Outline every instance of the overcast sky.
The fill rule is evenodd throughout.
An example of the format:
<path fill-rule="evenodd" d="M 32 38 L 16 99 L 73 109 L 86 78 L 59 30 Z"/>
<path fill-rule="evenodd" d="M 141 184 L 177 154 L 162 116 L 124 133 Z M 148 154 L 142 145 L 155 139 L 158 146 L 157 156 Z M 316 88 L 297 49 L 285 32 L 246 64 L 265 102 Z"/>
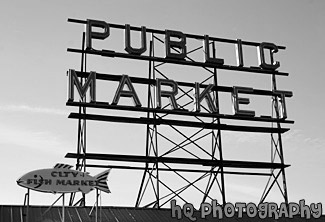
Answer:
<path fill-rule="evenodd" d="M 1 2 L 0 13 L 0 26 L 1 30 L 0 45 L 1 84 L 0 95 L 0 165 L 2 172 L 0 191 L 0 204 L 23 204 L 25 189 L 16 185 L 16 181 L 20 176 L 32 170 L 52 167 L 58 162 L 75 164 L 74 160 L 64 158 L 66 152 L 76 152 L 77 134 L 77 121 L 67 118 L 68 114 L 77 110 L 73 107 L 66 107 L 67 93 L 67 78 L 66 73 L 68 69 L 80 70 L 80 55 L 67 52 L 67 48 L 80 48 L 83 25 L 66 22 L 68 18 L 102 20 L 109 23 L 128 24 L 163 30 L 168 29 L 201 35 L 258 42 L 270 42 L 287 47 L 275 57 L 281 64 L 279 71 L 288 72 L 289 77 L 278 77 L 278 87 L 283 90 L 293 91 L 294 96 L 287 99 L 288 118 L 296 123 L 284 125 L 292 130 L 283 135 L 283 143 L 286 163 L 292 165 L 286 170 L 289 201 L 294 202 L 305 199 L 307 203 L 324 203 L 324 168 L 325 140 L 323 111 L 325 107 L 323 87 L 325 81 L 324 70 L 325 2 L 320 0 L 282 1 L 251 0 L 245 1 L 186 0 L 172 1 L 152 1 L 147 0 L 131 1 L 122 0 L 100 1 L 71 0 L 67 1 L 31 1 L 6 0 Z M 87 143 L 89 152 L 96 152 L 143 155 L 145 151 L 145 126 L 96 122 L 89 122 Z M 223 137 L 225 158 L 256 160 L 269 150 L 270 141 L 265 142 L 264 136 L 226 132 Z M 134 172 L 134 179 L 128 178 L 134 171 L 113 170 L 109 179 L 109 185 L 113 194 L 103 196 L 105 204 L 129 206 L 134 205 L 142 174 Z M 147 78 L 148 64 L 132 62 L 122 64 L 121 60 L 104 58 L 94 56 L 89 58 L 89 70 L 105 73 L 114 73 Z M 228 201 L 240 201 L 245 202 L 256 201 L 255 193 L 262 192 L 264 182 L 258 178 L 231 177 L 226 181 Z M 270 78 L 245 73 L 246 78 L 239 81 L 233 73 L 220 77 L 221 83 L 228 86 L 238 85 L 261 88 L 270 87 Z M 49 204 L 59 196 L 32 192 L 31 197 L 31 204 Z M 191 76 L 197 74 L 181 71 L 175 68 L 170 78 L 180 81 L 192 81 Z M 99 98 L 111 102 L 115 88 L 107 92 L 104 84 Z M 124 39 L 116 36 L 110 44 L 121 48 L 123 53 Z M 254 105 L 252 96 L 251 109 L 255 109 L 263 115 L 263 105 Z M 235 51 L 220 51 L 222 57 L 233 56 Z M 88 169 L 91 175 L 102 170 Z M 226 95 L 224 108 L 228 106 L 227 100 L 230 95 Z M 280 201 L 276 197 L 270 201 Z M 110 50 L 108 42 L 106 48 Z"/>

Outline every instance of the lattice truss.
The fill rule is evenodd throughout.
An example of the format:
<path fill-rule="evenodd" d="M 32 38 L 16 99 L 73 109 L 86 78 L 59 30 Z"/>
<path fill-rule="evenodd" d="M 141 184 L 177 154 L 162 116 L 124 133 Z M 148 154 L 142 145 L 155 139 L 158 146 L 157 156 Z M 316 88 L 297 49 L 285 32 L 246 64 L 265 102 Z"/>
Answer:
<path fill-rule="evenodd" d="M 225 172 L 223 167 L 219 165 L 207 167 L 195 165 L 190 165 L 190 168 L 179 168 L 172 164 L 164 162 L 158 162 L 153 164 L 147 164 L 144 173 L 137 200 L 136 206 L 140 207 L 145 195 L 150 189 L 156 199 L 143 205 L 146 207 L 163 207 L 173 199 L 177 199 L 182 203 L 191 203 L 195 202 L 191 198 L 195 197 L 196 202 L 209 202 L 215 198 L 222 204 L 226 202 L 225 182 L 224 175 L 232 172 Z M 207 129 L 203 127 L 192 130 L 184 130 L 184 127 L 179 127 L 171 125 L 166 126 L 152 125 L 147 125 L 147 143 L 146 152 L 148 156 L 159 157 L 183 157 L 199 159 L 223 160 L 222 151 L 221 130 L 215 130 Z M 264 190 L 261 196 L 260 202 L 265 201 L 270 192 L 276 184 L 286 203 L 288 201 L 287 194 L 284 168 L 280 169 L 270 169 L 269 177 Z M 281 133 L 271 133 L 271 163 L 284 163 L 281 137 Z M 179 85 L 177 101 L 180 110 L 193 110 L 193 97 L 192 88 L 185 89 Z M 152 62 L 152 66 L 149 78 L 154 79 L 158 78 L 169 79 L 168 73 L 164 73 L 161 69 L 164 63 L 158 63 Z M 200 84 L 213 84 L 218 87 L 217 78 L 217 70 L 201 67 L 207 74 L 206 78 L 201 80 Z M 280 116 L 283 110 L 281 98 L 274 95 L 272 105 L 272 117 L 281 118 Z M 189 121 L 206 123 L 210 121 L 212 123 L 220 124 L 220 118 L 204 118 L 197 116 L 193 116 Z M 153 108 L 156 103 L 155 86 L 151 86 L 148 93 L 149 97 L 148 107 Z M 148 118 L 163 119 L 170 117 L 170 114 L 166 114 L 148 113 Z M 200 46 L 188 52 L 186 58 L 187 60 L 192 61 L 191 54 L 204 48 Z M 213 102 L 219 108 L 218 95 L 218 91 L 214 89 L 213 98 Z M 153 34 L 152 39 L 159 43 L 164 44 L 164 41 Z M 273 89 L 276 90 L 275 74 L 272 78 Z M 173 108 L 170 102 L 161 109 L 169 109 Z M 174 180 L 171 180 L 171 176 L 163 171 L 171 171 L 174 176 Z M 209 113 L 212 112 L 201 104 L 201 109 Z M 215 42 L 211 41 L 210 44 L 215 53 Z M 178 179 L 177 185 L 173 187 L 168 183 L 172 183 Z M 272 127 L 281 127 L 279 123 L 275 126 L 272 122 Z M 154 53 L 152 40 L 151 52 Z M 184 162 L 183 167 L 191 162 Z M 193 173 L 189 177 L 189 172 Z"/>
<path fill-rule="evenodd" d="M 76 170 L 82 171 L 83 172 L 87 172 L 86 165 L 86 158 L 82 158 L 78 156 L 83 155 L 87 153 L 87 149 L 86 145 L 87 135 L 86 128 L 87 130 L 86 123 L 87 123 L 86 119 L 80 118 L 78 120 L 77 149 L 77 153 L 78 157 L 76 160 Z M 81 206 L 85 206 L 86 202 L 85 194 L 81 194 L 79 198 L 76 201 L 77 193 L 71 193 L 69 203 L 70 206 L 75 206 L 79 205 Z M 81 64 L 80 71 L 82 72 L 86 72 L 86 67 L 87 69 L 86 62 L 87 62 L 86 57 L 86 55 L 83 51 L 81 58 Z M 79 114 L 86 114 L 86 107 L 79 106 L 78 111 Z M 85 48 L 85 33 L 83 33 L 82 40 L 82 50 L 86 49 Z M 82 97 L 79 102 L 86 102 L 86 97 Z M 84 83 L 85 78 L 80 78 L 80 79 L 81 84 L 85 84 Z"/>
<path fill-rule="evenodd" d="M 196 79 L 192 78 L 186 82 L 175 80 L 175 75 L 167 63 L 150 60 L 148 78 L 150 82 L 147 89 L 147 106 L 146 119 L 150 120 L 146 125 L 146 159 L 142 177 L 135 205 L 137 207 L 168 207 L 171 200 L 177 200 L 178 204 L 210 202 L 217 199 L 220 204 L 226 204 L 226 187 L 225 174 L 231 174 L 261 176 L 265 176 L 269 178 L 266 183 L 264 191 L 262 189 L 260 202 L 264 202 L 274 189 L 278 190 L 287 204 L 288 198 L 285 174 L 285 169 L 288 165 L 284 165 L 284 159 L 281 135 L 283 131 L 280 123 L 267 119 L 273 130 L 267 130 L 256 127 L 242 126 L 228 128 L 224 130 L 237 131 L 256 132 L 261 131 L 270 132 L 271 138 L 271 157 L 269 163 L 242 161 L 231 161 L 223 159 L 222 134 L 223 128 L 219 127 L 223 119 L 219 117 L 219 109 L 215 111 L 213 116 L 208 102 L 203 100 L 198 108 L 193 102 L 195 95 L 193 91 L 193 87 L 198 87 L 202 93 L 210 84 L 214 85 L 211 94 L 212 103 L 219 107 L 219 97 L 218 72 L 217 68 L 195 67 L 195 71 L 200 69 L 201 73 L 196 75 Z M 78 118 L 78 142 L 76 155 L 68 154 L 67 158 L 77 158 L 77 169 L 86 171 L 87 164 L 86 135 L 87 105 L 85 97 L 79 106 L 79 114 L 69 118 Z M 157 96 L 156 79 L 174 79 L 177 83 L 177 110 L 174 102 Z M 285 100 L 279 95 L 272 95 L 272 118 L 281 119 L 285 113 Z M 165 43 L 161 36 L 151 33 L 149 56 L 154 57 L 161 52 L 156 52 L 156 46 L 163 48 Z M 200 57 L 206 50 L 202 45 L 202 40 L 198 40 L 197 45 L 188 47 L 186 61 L 196 61 L 196 53 L 200 51 Z M 82 57 L 81 74 L 86 71 L 86 57 L 87 51 L 82 45 Z M 215 41 L 209 40 L 212 58 L 216 58 Z M 271 74 L 272 78 L 272 91 L 277 90 L 275 74 Z M 158 99 L 163 99 L 160 113 L 156 111 Z M 269 173 L 259 173 L 251 169 L 269 169 Z M 92 117 L 91 120 L 98 120 L 111 121 L 103 117 Z M 249 169 L 247 173 L 242 170 L 228 171 L 228 167 L 238 169 Z M 86 204 L 84 195 L 76 204 Z M 74 203 L 75 194 L 71 194 L 70 205 Z M 81 82 L 86 79 L 84 75 L 79 75 Z M 251 120 L 253 119 L 237 117 L 241 120 Z M 175 48 L 173 50 L 179 53 L 179 49 Z M 99 158 L 101 160 L 105 160 L 104 156 Z M 225 92 L 230 92 L 227 88 Z"/>
<path fill-rule="evenodd" d="M 263 192 L 260 201 L 260 203 L 264 202 L 270 193 L 273 187 L 277 187 L 282 196 L 285 203 L 288 203 L 288 196 L 286 180 L 285 168 L 284 167 L 277 169 L 271 169 L 270 171 L 271 175 L 270 175 Z M 271 158 L 270 156 L 271 163 L 279 162 L 284 164 L 285 163 L 284 159 L 284 155 L 282 141 L 282 137 L 281 133 L 271 133 Z M 272 117 L 279 119 L 284 114 L 286 115 L 285 105 L 285 101 L 281 97 L 274 96 L 272 99 Z M 277 90 L 276 78 L 275 75 L 272 75 L 272 89 Z M 282 128 L 280 123 L 271 123 L 272 127 Z"/>
<path fill-rule="evenodd" d="M 183 168 L 179 168 L 179 165 L 165 162 L 159 162 L 152 164 L 147 164 L 143 176 L 136 204 L 137 207 L 141 206 L 145 195 L 150 189 L 154 194 L 154 199 L 143 205 L 145 207 L 165 207 L 171 200 L 175 199 L 182 203 L 204 202 L 219 199 L 221 203 L 225 203 L 225 188 L 223 167 L 218 165 L 207 167 L 197 165 L 193 165 L 189 161 L 181 163 Z M 175 157 L 216 160 L 222 160 L 221 130 L 213 130 L 202 127 L 192 129 L 170 125 L 165 126 L 153 125 L 147 125 L 147 135 L 146 153 L 148 156 L 161 157 Z M 193 87 L 183 87 L 179 83 L 177 102 L 179 110 L 193 110 Z M 168 73 L 164 73 L 161 69 L 165 63 L 160 63 L 152 62 L 149 75 L 149 79 L 169 79 Z M 217 70 L 201 67 L 207 74 L 204 80 L 200 80 L 200 84 L 213 84 L 217 87 Z M 220 118 L 207 118 L 195 116 L 185 118 L 189 121 L 204 123 L 210 122 L 220 124 Z M 150 86 L 148 93 L 148 107 L 153 108 L 156 106 L 156 93 L 155 86 Z M 164 44 L 163 40 L 152 34 L 150 51 L 154 57 L 154 41 L 157 44 Z M 171 114 L 148 113 L 148 118 L 161 119 L 169 118 Z M 186 60 L 193 61 L 190 56 L 197 51 L 203 49 L 202 45 L 187 52 Z M 215 90 L 212 97 L 215 105 L 219 108 L 218 96 L 218 92 Z M 173 104 L 170 102 L 161 109 L 169 109 L 173 108 Z M 204 112 L 211 113 L 204 105 L 199 106 Z M 170 119 L 180 118 L 180 116 L 174 116 Z M 214 42 L 210 42 L 214 50 Z M 165 170 L 171 172 L 166 174 Z M 179 50 L 174 49 L 177 53 Z"/>

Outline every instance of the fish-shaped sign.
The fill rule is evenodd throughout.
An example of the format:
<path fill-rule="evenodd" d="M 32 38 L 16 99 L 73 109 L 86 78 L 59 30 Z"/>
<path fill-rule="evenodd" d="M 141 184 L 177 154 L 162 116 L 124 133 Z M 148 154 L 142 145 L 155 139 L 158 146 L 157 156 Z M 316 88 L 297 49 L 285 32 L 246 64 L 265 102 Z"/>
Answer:
<path fill-rule="evenodd" d="M 72 166 L 65 164 L 56 164 L 53 168 L 36 170 L 28 173 L 23 176 L 17 180 L 17 184 L 23 187 L 38 191 L 44 192 L 55 193 L 65 193 L 78 192 L 87 193 L 96 188 L 105 192 L 110 193 L 107 183 L 107 177 L 111 169 L 109 169 L 93 177 L 86 172 L 76 171 L 78 170 L 71 170 Z"/>

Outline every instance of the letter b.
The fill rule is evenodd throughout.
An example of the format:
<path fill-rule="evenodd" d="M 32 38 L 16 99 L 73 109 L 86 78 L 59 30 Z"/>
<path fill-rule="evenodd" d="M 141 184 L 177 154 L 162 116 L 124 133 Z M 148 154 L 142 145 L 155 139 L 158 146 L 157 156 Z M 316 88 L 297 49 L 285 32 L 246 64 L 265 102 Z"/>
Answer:
<path fill-rule="evenodd" d="M 166 56 L 166 58 L 177 59 L 185 59 L 186 55 L 186 36 L 182 32 L 176 31 L 166 30 L 165 37 Z M 171 37 L 175 37 L 180 39 L 180 41 L 173 41 L 172 42 Z M 174 53 L 173 54 L 172 49 L 179 49 L 180 51 L 180 53 Z"/>

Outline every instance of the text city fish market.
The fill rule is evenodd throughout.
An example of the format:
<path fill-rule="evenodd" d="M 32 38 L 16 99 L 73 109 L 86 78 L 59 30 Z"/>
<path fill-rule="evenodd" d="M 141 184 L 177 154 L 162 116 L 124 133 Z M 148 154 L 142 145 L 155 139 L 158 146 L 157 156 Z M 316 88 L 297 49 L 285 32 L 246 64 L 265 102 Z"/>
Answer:
<path fill-rule="evenodd" d="M 27 179 L 27 184 L 40 185 L 40 184 L 49 185 L 55 184 L 58 185 L 69 186 L 67 185 L 77 186 L 81 185 L 82 186 L 96 186 L 98 185 L 98 181 L 94 180 L 89 180 L 83 179 L 85 180 L 76 179 L 79 173 L 81 174 L 81 176 L 85 173 L 80 172 L 70 172 L 58 171 L 54 171 L 50 173 L 52 178 L 38 179 Z M 75 179 L 69 179 L 67 178 L 72 178 L 71 177 Z"/>
<path fill-rule="evenodd" d="M 91 72 L 83 85 L 79 80 L 76 71 L 70 68 L 69 73 L 69 80 L 68 99 L 71 103 L 74 99 L 74 88 L 76 87 L 81 98 L 85 98 L 88 88 L 90 92 L 90 102 L 96 103 L 96 72 Z M 174 80 L 168 79 L 156 79 L 155 87 L 156 91 L 156 109 L 162 109 L 162 97 L 168 98 L 172 109 L 179 109 L 179 104 L 178 106 L 176 96 L 178 93 L 178 84 Z M 119 101 L 121 97 L 131 98 L 137 107 L 141 107 L 142 105 L 136 91 L 130 78 L 128 75 L 122 75 L 114 97 L 111 103 L 113 105 L 118 105 Z M 200 112 L 201 102 L 205 100 L 211 113 L 217 113 L 219 109 L 214 102 L 210 93 L 213 92 L 214 84 L 210 84 L 202 90 L 199 83 L 194 83 L 194 89 L 193 103 L 195 112 Z M 239 97 L 239 93 L 245 94 L 254 92 L 253 88 L 234 86 L 232 91 L 233 109 L 235 115 L 241 115 L 255 117 L 255 111 L 240 109 L 239 104 L 246 105 L 250 104 L 250 99 L 245 97 Z M 292 92 L 275 90 L 273 94 L 280 99 L 282 107 L 280 115 L 283 119 L 287 118 L 287 114 L 285 102 L 285 96 L 292 96 Z M 167 86 L 171 90 L 162 90 L 162 86 Z M 127 86 L 128 90 L 124 90 L 125 86 Z"/>
<path fill-rule="evenodd" d="M 58 185 L 69 186 L 67 185 L 77 186 L 81 185 L 82 186 L 96 186 L 98 185 L 98 181 L 92 180 L 78 180 L 60 179 L 27 179 L 27 184 L 40 185 L 40 184 L 49 185 L 56 184 L 54 185 Z"/>

